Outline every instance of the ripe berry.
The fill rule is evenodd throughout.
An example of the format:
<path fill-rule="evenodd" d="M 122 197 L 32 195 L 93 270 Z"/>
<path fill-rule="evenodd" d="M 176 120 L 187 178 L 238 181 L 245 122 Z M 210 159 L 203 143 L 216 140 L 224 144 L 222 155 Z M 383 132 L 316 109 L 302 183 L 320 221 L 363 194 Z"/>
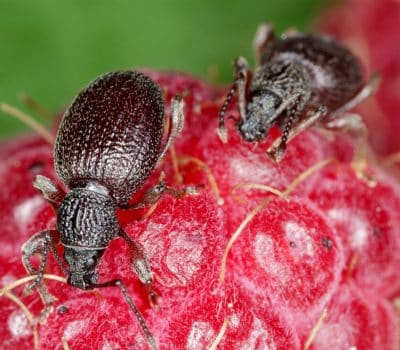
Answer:
<path fill-rule="evenodd" d="M 152 72 L 151 76 L 162 85 L 168 97 L 187 91 L 186 112 L 188 123 L 174 147 L 176 157 L 167 156 L 144 186 L 149 188 L 164 171 L 167 183 L 178 187 L 202 183 L 204 188 L 197 194 L 178 199 L 165 195 L 155 207 L 117 213 L 121 224 L 128 234 L 142 245 L 154 272 L 154 288 L 161 297 L 158 309 L 151 306 L 145 289 L 131 271 L 125 245 L 117 239 L 111 243 L 99 267 L 100 281 L 122 276 L 132 298 L 142 313 L 160 349 L 305 349 L 347 348 L 370 349 L 396 349 L 399 336 L 392 296 L 400 294 L 399 275 L 399 237 L 400 190 L 398 183 L 377 166 L 368 170 L 379 182 L 373 189 L 356 177 L 350 165 L 354 145 L 351 137 L 327 135 L 312 128 L 294 138 L 281 164 L 271 162 L 264 152 L 276 133 L 256 147 L 241 141 L 238 134 L 232 131 L 227 145 L 221 143 L 216 132 L 216 118 L 219 108 L 219 97 L 224 93 L 195 78 L 181 74 Z M 28 307 L 25 311 L 9 293 L 0 296 L 0 342 L 4 349 L 33 348 L 34 334 L 42 349 L 63 349 L 63 342 L 73 349 L 144 349 L 149 345 L 119 291 L 111 288 L 94 291 L 77 290 L 62 282 L 45 279 L 49 289 L 58 298 L 55 309 L 45 324 L 32 327 L 28 318 L 37 316 L 42 306 L 37 293 L 22 296 L 23 285 L 13 288 L 12 293 Z M 0 234 L 2 245 L 0 253 L 0 289 L 27 275 L 20 262 L 20 247 L 33 232 L 55 225 L 54 213 L 30 184 L 37 171 L 53 179 L 52 148 L 36 137 L 29 136 L 0 146 Z M 63 276 L 52 257 L 45 272 Z"/>

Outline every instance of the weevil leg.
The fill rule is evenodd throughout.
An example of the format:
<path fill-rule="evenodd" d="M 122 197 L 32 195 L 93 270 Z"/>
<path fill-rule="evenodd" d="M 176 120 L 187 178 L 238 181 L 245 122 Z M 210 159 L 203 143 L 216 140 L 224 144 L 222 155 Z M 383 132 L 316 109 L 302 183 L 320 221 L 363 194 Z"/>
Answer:
<path fill-rule="evenodd" d="M 162 159 L 177 136 L 183 128 L 184 122 L 184 114 L 183 110 L 184 106 L 184 99 L 179 95 L 177 95 L 172 98 L 171 103 L 171 110 L 169 130 L 167 140 L 161 153 L 159 157 L 158 162 Z"/>
<path fill-rule="evenodd" d="M 366 84 L 359 92 L 359 93 L 344 105 L 332 113 L 330 115 L 332 119 L 337 117 L 353 108 L 370 96 L 375 93 L 379 85 L 381 80 L 381 76 L 375 72 Z"/>
<path fill-rule="evenodd" d="M 168 194 L 172 196 L 177 198 L 181 198 L 189 194 L 197 194 L 200 189 L 201 189 L 201 185 L 192 186 L 188 186 L 182 189 L 177 189 L 173 187 L 167 186 L 164 181 L 160 181 L 158 184 L 148 189 L 138 201 L 132 204 L 124 206 L 119 207 L 124 210 L 129 209 L 138 209 L 148 207 L 158 202 L 163 194 Z"/>
<path fill-rule="evenodd" d="M 62 201 L 66 194 L 64 190 L 58 185 L 48 178 L 41 175 L 37 175 L 33 182 L 33 186 L 41 192 L 44 198 L 51 206 L 55 211 L 57 211 Z"/>
<path fill-rule="evenodd" d="M 140 280 L 145 286 L 148 292 L 150 302 L 151 306 L 157 306 L 159 297 L 157 293 L 152 290 L 151 285 L 153 278 L 151 269 L 142 247 L 128 236 L 122 229 L 119 234 L 126 242 L 128 244 L 129 254 L 131 262 L 131 265 Z"/>
<path fill-rule="evenodd" d="M 55 248 L 56 245 L 59 241 L 59 233 L 55 230 L 48 230 L 39 232 L 29 239 L 22 247 L 22 260 L 25 267 L 29 274 L 37 276 L 33 282 L 25 287 L 24 294 L 29 294 L 37 287 L 45 308 L 41 312 L 39 318 L 39 322 L 43 324 L 49 315 L 53 310 L 53 306 L 56 299 L 48 290 L 43 281 L 44 270 L 49 251 L 53 251 L 53 254 L 58 255 Z M 32 256 L 37 254 L 41 256 L 39 267 L 35 268 L 30 260 Z"/>
<path fill-rule="evenodd" d="M 237 86 L 238 100 L 238 106 L 240 115 L 243 122 L 246 118 L 246 89 L 248 81 L 249 75 L 248 63 L 244 57 L 239 57 L 235 60 L 234 64 L 236 75 Z"/>
<path fill-rule="evenodd" d="M 368 153 L 368 130 L 362 119 L 358 114 L 350 113 L 345 113 L 333 119 L 329 119 L 322 124 L 323 127 L 329 130 L 338 131 L 353 135 L 356 139 L 356 144 L 352 162 L 352 166 L 358 178 L 366 182 L 371 187 L 376 186 L 376 180 L 370 177 L 366 172 Z"/>
<path fill-rule="evenodd" d="M 311 126 L 326 115 L 327 111 L 324 106 L 320 106 L 318 109 L 309 114 L 304 118 L 297 123 L 292 126 L 291 124 L 287 128 L 287 124 L 285 128 L 284 134 L 276 139 L 267 151 L 267 155 L 273 160 L 279 162 L 283 157 L 284 153 L 286 149 L 286 144 L 290 142 L 293 138 L 303 131 Z"/>
<path fill-rule="evenodd" d="M 234 62 L 235 77 L 235 81 L 228 93 L 223 104 L 219 113 L 218 120 L 218 128 L 217 130 L 219 137 L 223 143 L 227 143 L 227 131 L 225 123 L 225 118 L 228 107 L 236 91 L 238 95 L 238 107 L 241 118 L 243 122 L 246 118 L 246 89 L 248 81 L 249 76 L 248 71 L 248 64 L 245 58 L 241 57 L 237 57 Z"/>
<path fill-rule="evenodd" d="M 272 24 L 268 23 L 263 23 L 258 26 L 255 36 L 253 40 L 253 49 L 255 61 L 257 62 L 257 66 L 260 62 L 260 60 L 263 53 L 270 45 L 276 39 L 274 31 Z"/>
<path fill-rule="evenodd" d="M 138 309 L 129 295 L 126 287 L 124 283 L 119 279 L 115 279 L 117 280 L 112 280 L 107 282 L 96 284 L 91 285 L 91 288 L 117 287 L 120 288 L 125 300 L 131 309 L 137 319 L 142 330 L 146 337 L 150 347 L 153 350 L 157 350 L 156 342 L 144 319 L 144 318 Z"/>

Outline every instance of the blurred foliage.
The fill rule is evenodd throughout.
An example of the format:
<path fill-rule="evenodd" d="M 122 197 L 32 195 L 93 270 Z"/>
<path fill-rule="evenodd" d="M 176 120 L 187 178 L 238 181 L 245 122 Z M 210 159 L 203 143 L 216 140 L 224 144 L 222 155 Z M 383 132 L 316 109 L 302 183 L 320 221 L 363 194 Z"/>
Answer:
<path fill-rule="evenodd" d="M 0 0 L 0 37 L 1 43 L 0 66 L 0 99 L 28 111 L 18 100 L 18 94 L 25 92 L 52 110 L 57 111 L 70 101 L 76 92 L 89 81 L 106 71 L 135 67 L 145 67 L 186 71 L 206 78 L 211 76 L 219 83 L 225 83 L 231 80 L 232 74 L 231 62 L 237 55 L 243 55 L 251 60 L 251 44 L 256 27 L 261 21 L 271 21 L 279 32 L 293 26 L 305 31 L 324 0 L 204 0 L 200 1 L 164 0 L 153 1 L 109 0 L 84 0 L 58 1 L 48 0 L 22 1 Z M 25 125 L 0 113 L 0 137 L 25 129 Z"/>

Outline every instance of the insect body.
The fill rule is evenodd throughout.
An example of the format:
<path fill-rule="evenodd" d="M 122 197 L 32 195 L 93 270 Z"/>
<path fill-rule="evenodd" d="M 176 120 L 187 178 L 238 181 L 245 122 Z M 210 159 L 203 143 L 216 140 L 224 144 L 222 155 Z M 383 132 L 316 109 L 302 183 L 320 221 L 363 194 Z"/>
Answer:
<path fill-rule="evenodd" d="M 364 83 L 362 71 L 359 61 L 351 52 L 328 37 L 294 32 L 290 32 L 276 40 L 271 25 L 264 24 L 259 27 L 254 44 L 255 53 L 258 63 L 251 77 L 246 60 L 240 56 L 234 63 L 236 78 L 234 85 L 228 94 L 219 114 L 219 136 L 226 143 L 227 137 L 224 118 L 229 104 L 235 92 L 238 92 L 238 106 L 240 114 L 238 129 L 244 140 L 251 142 L 257 142 L 265 138 L 270 128 L 276 125 L 282 130 L 282 135 L 268 152 L 269 156 L 278 161 L 282 159 L 288 140 L 312 124 L 317 123 L 329 128 L 349 128 L 357 134 L 363 133 L 365 129 L 358 117 L 343 114 L 375 91 L 379 79 L 374 75 L 367 84 Z"/>
<path fill-rule="evenodd" d="M 142 199 L 130 206 L 128 202 L 134 193 L 141 188 L 144 182 L 168 149 L 172 142 L 183 126 L 183 100 L 177 95 L 172 101 L 172 113 L 168 137 L 164 142 L 164 102 L 160 89 L 151 79 L 141 73 L 132 71 L 122 71 L 107 74 L 97 79 L 79 94 L 71 106 L 64 114 L 56 139 L 54 155 L 56 172 L 70 190 L 67 194 L 48 178 L 38 175 L 34 183 L 57 213 L 57 228 L 40 232 L 33 236 L 23 247 L 23 262 L 29 273 L 39 275 L 28 289 L 38 288 L 45 305 L 43 319 L 51 311 L 54 298 L 47 290 L 42 280 L 47 254 L 51 251 L 68 277 L 67 282 L 76 288 L 87 289 L 111 286 L 120 287 L 127 301 L 136 315 L 151 345 L 155 349 L 155 343 L 142 317 L 130 298 L 121 279 L 98 284 L 97 264 L 111 240 L 121 236 L 128 244 L 132 265 L 141 281 L 148 287 L 152 299 L 157 295 L 150 288 L 152 277 L 150 267 L 140 246 L 131 239 L 120 227 L 115 212 L 117 208 L 138 207 L 156 202 L 164 191 L 178 196 L 180 192 L 170 188 L 161 183 L 150 190 Z M 38 270 L 31 264 L 30 257 L 35 254 L 40 254 L 42 258 Z M 60 242 L 64 247 L 64 261 L 58 255 L 55 248 Z"/>

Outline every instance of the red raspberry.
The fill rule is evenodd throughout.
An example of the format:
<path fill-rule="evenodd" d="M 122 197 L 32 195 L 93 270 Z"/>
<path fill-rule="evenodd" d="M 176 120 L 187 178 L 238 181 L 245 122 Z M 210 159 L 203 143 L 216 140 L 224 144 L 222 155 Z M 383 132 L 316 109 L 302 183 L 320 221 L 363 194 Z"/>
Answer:
<path fill-rule="evenodd" d="M 323 322 L 314 340 L 313 349 L 349 349 L 353 348 L 362 349 L 393 349 L 397 348 L 398 340 L 398 329 L 394 328 L 392 324 L 397 324 L 398 318 L 391 305 L 384 300 L 374 300 L 365 296 L 358 288 L 351 284 L 341 286 L 327 308 L 327 317 Z"/>
<path fill-rule="evenodd" d="M 165 172 L 168 184 L 181 186 L 203 183 L 205 188 L 198 194 L 178 199 L 165 195 L 149 215 L 149 209 L 118 212 L 119 218 L 126 232 L 143 246 L 155 276 L 154 289 L 162 296 L 158 308 L 151 308 L 146 291 L 130 268 L 126 244 L 121 240 L 112 241 L 99 266 L 100 281 L 121 277 L 161 349 L 324 349 L 328 348 L 395 349 L 398 341 L 398 322 L 392 302 L 393 296 L 399 294 L 399 229 L 400 195 L 399 184 L 377 167 L 369 169 L 379 184 L 372 189 L 356 177 L 350 164 L 353 154 L 353 140 L 346 136 L 330 137 L 316 130 L 306 130 L 289 144 L 284 160 L 276 165 L 264 155 L 275 133 L 256 147 L 242 141 L 229 121 L 229 143 L 221 144 L 216 133 L 216 119 L 222 90 L 216 90 L 198 79 L 183 74 L 151 72 L 151 76 L 163 86 L 168 99 L 176 93 L 187 91 L 186 127 L 175 143 L 176 161 L 174 167 L 169 155 L 146 183 L 146 188 L 157 182 L 161 171 Z M 2 288 L 27 275 L 20 261 L 20 247 L 35 232 L 55 225 L 54 213 L 30 184 L 37 173 L 56 179 L 52 162 L 52 148 L 35 137 L 27 137 L 0 146 L 0 204 L 2 248 L 0 252 L 0 279 Z M 58 299 L 55 310 L 44 325 L 37 325 L 36 338 L 42 349 L 63 349 L 62 341 L 72 349 L 145 349 L 148 343 L 118 288 L 109 288 L 93 291 L 77 290 L 61 282 L 45 280 L 50 290 Z M 0 296 L 0 342 L 4 349 L 33 348 L 32 328 L 24 312 L 30 317 L 39 313 L 42 306 L 37 293 L 22 297 L 22 285 Z M 62 273 L 51 256 L 47 272 L 58 275 Z M 28 307 L 25 311 L 17 303 L 19 299 Z"/>

